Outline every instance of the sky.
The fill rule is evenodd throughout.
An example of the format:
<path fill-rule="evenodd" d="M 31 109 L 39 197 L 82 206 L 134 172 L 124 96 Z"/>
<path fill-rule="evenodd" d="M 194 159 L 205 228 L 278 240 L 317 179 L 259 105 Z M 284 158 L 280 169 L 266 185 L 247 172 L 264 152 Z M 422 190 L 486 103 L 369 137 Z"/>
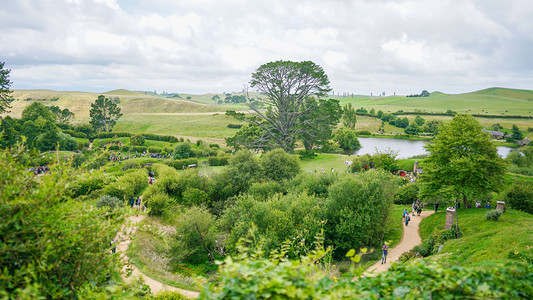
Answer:
<path fill-rule="evenodd" d="M 533 1 L 529 0 L 315 0 L 145 0 L 0 0 L 0 58 L 11 71 L 12 89 L 45 89 L 102 92 L 115 89 L 144 90 L 199 94 L 241 91 L 250 81 L 251 75 L 260 65 L 276 60 L 311 61 L 321 66 L 329 77 L 331 87 L 335 93 L 376 94 L 415 94 L 423 90 L 462 93 L 493 87 L 533 89 Z"/>

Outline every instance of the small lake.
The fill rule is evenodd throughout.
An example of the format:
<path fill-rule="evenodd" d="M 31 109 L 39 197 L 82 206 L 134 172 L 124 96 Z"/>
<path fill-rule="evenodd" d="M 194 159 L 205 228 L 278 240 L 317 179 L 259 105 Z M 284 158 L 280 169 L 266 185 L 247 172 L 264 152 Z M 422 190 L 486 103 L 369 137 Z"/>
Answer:
<path fill-rule="evenodd" d="M 398 159 L 408 158 L 414 156 L 428 154 L 424 148 L 427 142 L 426 141 L 412 140 L 381 138 L 369 138 L 362 137 L 358 138 L 362 148 L 352 153 L 354 155 L 358 155 L 373 154 L 376 149 L 383 151 L 390 149 L 398 152 Z M 499 155 L 504 158 L 514 149 L 512 147 L 501 146 L 497 149 Z"/>

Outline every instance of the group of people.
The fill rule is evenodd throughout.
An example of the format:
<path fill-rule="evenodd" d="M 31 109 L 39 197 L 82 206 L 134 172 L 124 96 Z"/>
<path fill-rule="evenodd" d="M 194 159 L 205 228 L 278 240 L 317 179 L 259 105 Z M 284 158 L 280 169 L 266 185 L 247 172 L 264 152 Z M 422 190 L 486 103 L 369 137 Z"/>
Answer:
<path fill-rule="evenodd" d="M 29 169 L 29 170 L 34 172 L 34 175 L 44 174 L 50 171 L 49 167 L 47 166 L 41 166 L 37 167 Z"/>
<path fill-rule="evenodd" d="M 156 158 L 160 159 L 167 158 L 172 156 L 172 153 L 166 154 L 167 155 L 162 155 L 159 153 L 149 153 L 145 151 L 141 154 L 137 154 L 137 151 L 136 153 L 132 155 L 128 154 L 127 156 L 121 154 L 121 152 L 115 153 L 114 155 L 110 155 L 109 158 L 110 161 L 119 161 L 127 160 L 131 158 L 135 158 L 139 157 L 139 158 L 148 156 L 151 158 Z"/>
<path fill-rule="evenodd" d="M 412 216 L 416 216 L 415 215 L 416 212 L 417 216 L 420 216 L 422 211 L 422 205 L 419 200 L 412 202 Z M 402 217 L 405 223 L 405 226 L 407 226 L 410 220 L 411 216 L 411 214 L 407 208 L 405 208 L 402 214 Z"/>
<path fill-rule="evenodd" d="M 491 205 L 489 201 L 487 201 L 485 205 L 485 209 L 490 209 L 491 207 Z M 476 208 L 482 208 L 482 205 L 478 200 L 475 205 Z"/>

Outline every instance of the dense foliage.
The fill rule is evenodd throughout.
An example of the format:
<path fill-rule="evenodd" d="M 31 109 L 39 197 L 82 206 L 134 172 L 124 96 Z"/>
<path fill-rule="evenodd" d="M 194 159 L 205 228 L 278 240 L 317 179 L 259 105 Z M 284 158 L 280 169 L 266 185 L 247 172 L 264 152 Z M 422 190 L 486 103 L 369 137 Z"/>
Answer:
<path fill-rule="evenodd" d="M 2 267 L 0 285 L 0 297 L 22 299 L 53 298 L 74 298 L 82 290 L 97 290 L 102 288 L 113 280 L 120 280 L 120 261 L 117 256 L 111 255 L 109 242 L 119 228 L 123 220 L 120 214 L 108 214 L 105 209 L 96 209 L 90 205 L 71 200 L 66 192 L 75 174 L 67 165 L 57 165 L 49 175 L 36 178 L 15 160 L 23 153 L 2 151 L 0 155 L 0 223 L 0 263 Z"/>

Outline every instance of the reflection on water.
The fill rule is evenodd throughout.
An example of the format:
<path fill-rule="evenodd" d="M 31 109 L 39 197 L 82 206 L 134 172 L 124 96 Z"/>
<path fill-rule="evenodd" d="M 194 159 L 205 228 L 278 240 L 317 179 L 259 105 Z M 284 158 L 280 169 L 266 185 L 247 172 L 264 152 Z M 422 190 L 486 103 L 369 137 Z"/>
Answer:
<path fill-rule="evenodd" d="M 362 148 L 350 154 L 358 155 L 373 154 L 376 150 L 383 151 L 390 149 L 398 152 L 398 158 L 401 159 L 408 158 L 414 156 L 428 154 L 424 148 L 427 142 L 424 141 L 382 138 L 368 138 L 360 137 L 359 140 Z M 498 154 L 505 158 L 513 148 L 502 146 L 498 148 Z"/>

